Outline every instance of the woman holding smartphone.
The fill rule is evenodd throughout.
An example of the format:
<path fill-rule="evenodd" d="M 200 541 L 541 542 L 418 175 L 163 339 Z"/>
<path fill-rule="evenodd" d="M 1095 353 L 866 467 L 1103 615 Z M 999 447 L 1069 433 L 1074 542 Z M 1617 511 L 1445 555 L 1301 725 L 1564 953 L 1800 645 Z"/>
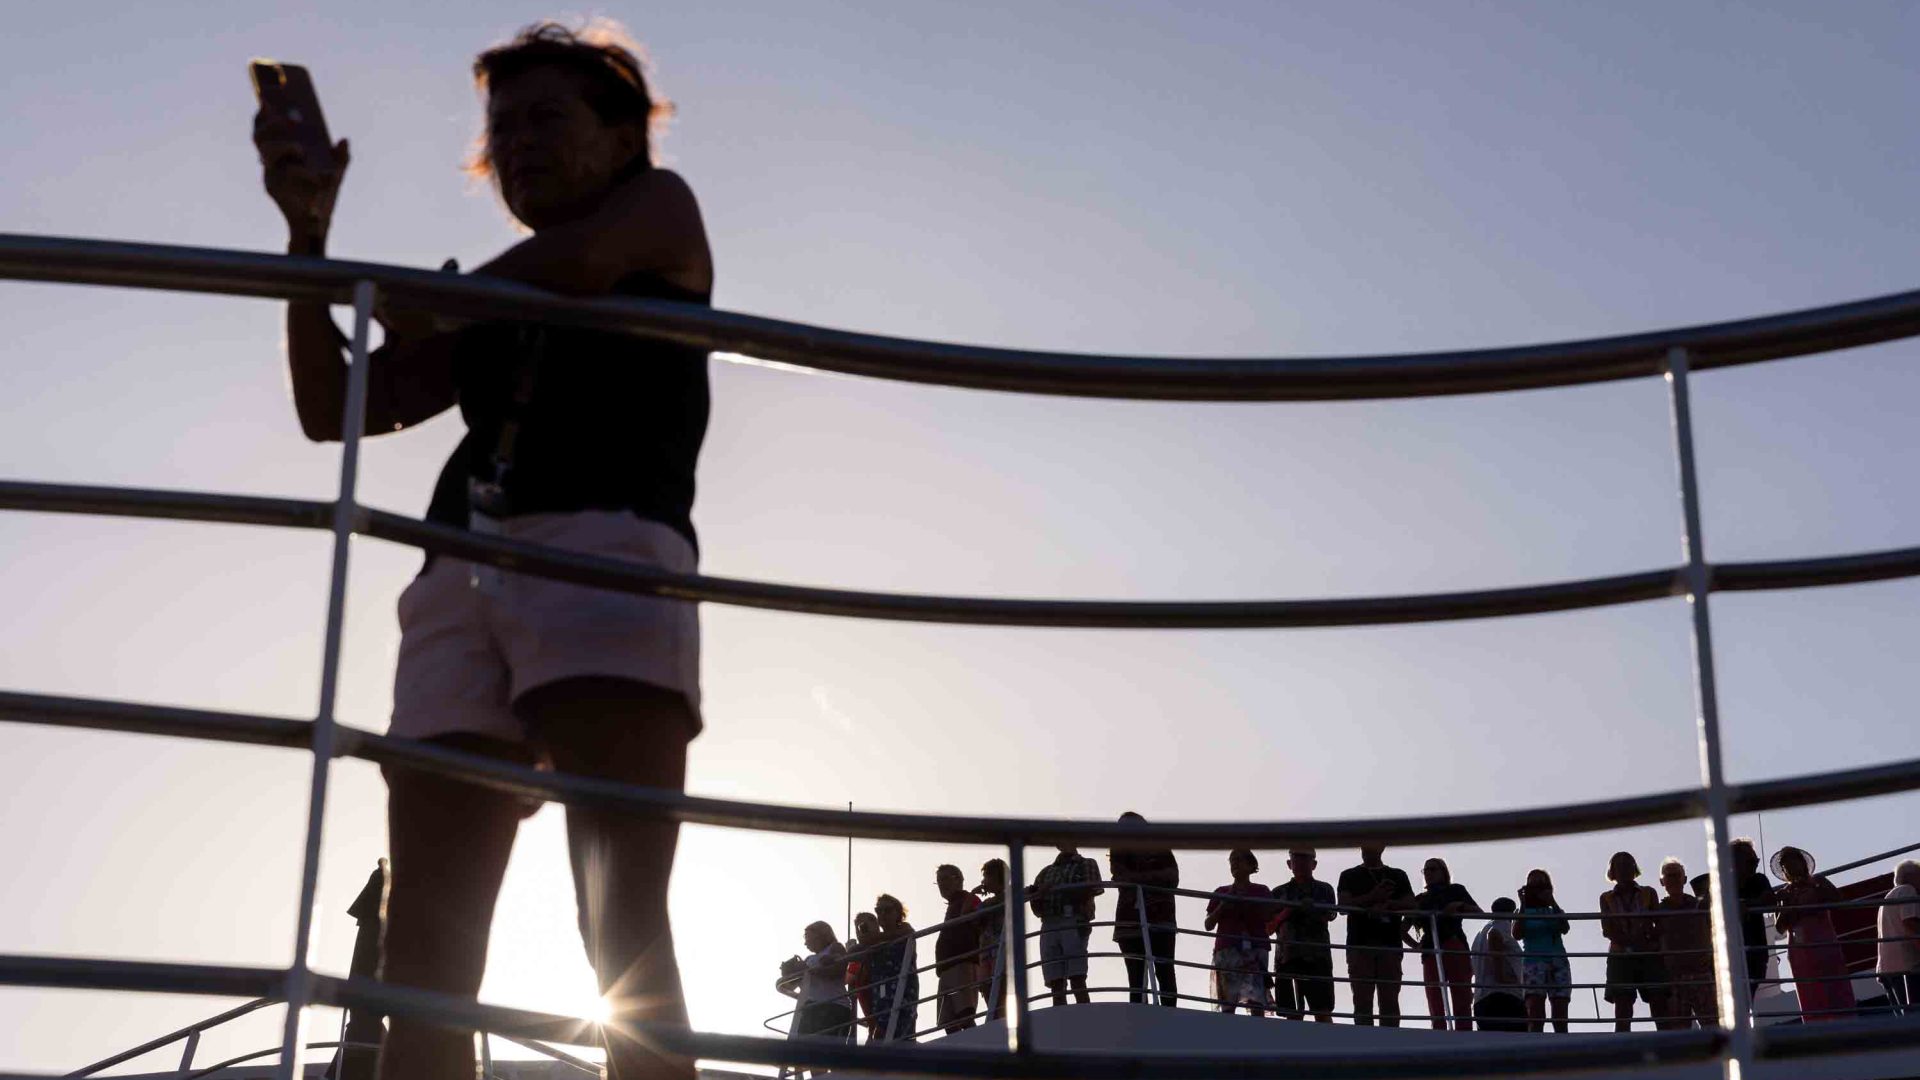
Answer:
<path fill-rule="evenodd" d="M 616 334 L 488 322 L 445 332 L 434 320 L 381 311 L 387 342 L 371 356 L 366 433 L 397 432 L 458 405 L 469 430 L 440 475 L 426 517 L 442 524 L 686 572 L 695 570 L 694 469 L 709 410 L 705 352 Z M 432 555 L 399 601 L 401 633 L 391 734 L 573 773 L 680 791 L 688 743 L 699 731 L 698 624 L 693 606 L 503 573 Z M 668 107 L 653 95 L 634 50 L 608 28 L 578 32 L 547 22 L 478 57 L 472 71 L 486 104 L 485 139 L 472 167 L 494 181 L 507 211 L 532 234 L 473 272 L 575 296 L 625 295 L 708 303 L 714 272 L 698 206 L 684 180 L 652 165 L 652 138 Z M 392 870 L 383 953 L 385 981 L 471 997 L 479 987 L 496 896 L 523 808 L 515 797 L 421 771 L 387 769 Z M 693 1062 L 644 1047 L 620 1021 L 687 1022 L 665 905 L 678 825 L 574 806 L 566 811 L 581 931 L 615 1021 L 609 1025 L 609 1077 L 694 1077 Z M 288 221 L 290 254 L 324 255 L 348 146 L 319 162 L 303 149 L 299 118 L 267 102 L 254 123 L 267 190 Z M 302 431 L 317 441 L 339 439 L 347 378 L 343 337 L 321 303 L 289 304 L 286 348 Z M 385 1080 L 472 1080 L 472 1034 L 395 1016 L 380 1061 Z"/>
<path fill-rule="evenodd" d="M 1525 883 L 1518 891 L 1519 910 L 1513 933 L 1522 940 L 1524 1001 L 1530 1032 L 1544 1031 L 1550 1005 L 1555 1029 L 1561 1034 L 1568 1033 L 1571 990 L 1571 971 L 1563 940 L 1572 927 L 1554 897 L 1552 879 L 1546 870 L 1537 868 L 1529 871 Z"/>

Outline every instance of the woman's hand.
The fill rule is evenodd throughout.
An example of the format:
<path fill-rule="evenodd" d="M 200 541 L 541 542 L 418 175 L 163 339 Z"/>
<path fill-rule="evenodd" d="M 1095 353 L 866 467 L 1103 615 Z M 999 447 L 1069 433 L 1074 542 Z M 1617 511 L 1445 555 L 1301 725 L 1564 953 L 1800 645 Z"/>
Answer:
<path fill-rule="evenodd" d="M 323 242 L 329 231 L 336 197 L 350 158 L 348 141 L 342 138 L 333 149 L 331 165 L 324 171 L 317 170 L 307 159 L 303 145 L 295 136 L 293 123 L 282 114 L 263 106 L 256 114 L 252 136 L 262 164 L 264 187 L 286 220 L 292 241 Z"/>

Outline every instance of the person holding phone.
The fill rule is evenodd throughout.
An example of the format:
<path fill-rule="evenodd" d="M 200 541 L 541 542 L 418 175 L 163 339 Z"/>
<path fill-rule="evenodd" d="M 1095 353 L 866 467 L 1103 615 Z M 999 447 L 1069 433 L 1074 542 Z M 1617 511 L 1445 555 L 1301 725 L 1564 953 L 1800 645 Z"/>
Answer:
<path fill-rule="evenodd" d="M 695 570 L 694 471 L 710 408 L 705 351 L 603 332 L 495 321 L 456 327 L 417 313 L 381 308 L 387 340 L 371 357 L 365 420 L 369 436 L 405 429 L 457 406 L 469 429 L 436 483 L 428 521 L 687 573 Z M 572 773 L 678 791 L 684 784 L 687 745 L 700 729 L 698 616 L 691 605 L 497 572 L 446 556 L 432 556 L 399 600 L 401 635 L 390 734 Z M 492 179 L 509 214 L 532 233 L 472 272 L 574 296 L 622 295 L 708 304 L 714 271 L 697 201 L 681 177 L 652 165 L 653 134 L 669 108 L 654 95 L 636 52 L 610 25 L 575 31 L 543 22 L 477 57 L 472 72 L 485 101 L 485 133 L 471 169 Z M 516 797 L 413 769 L 387 769 L 392 870 L 382 964 L 385 981 L 472 997 L 480 984 L 495 901 L 523 807 Z M 623 1022 L 687 1022 L 665 903 L 678 825 L 573 805 L 566 811 L 582 936 L 610 1007 L 608 1076 L 694 1077 L 693 1062 L 642 1045 Z M 254 131 L 267 191 L 287 223 L 289 254 L 324 255 L 350 151 L 344 138 L 319 154 L 318 117 L 263 89 Z M 345 340 L 321 302 L 289 303 L 286 336 L 294 402 L 303 433 L 317 441 L 339 440 L 347 382 Z M 475 1071 L 472 1035 L 395 1015 L 380 1062 L 385 1080 L 470 1080 Z"/>
<path fill-rule="evenodd" d="M 1547 870 L 1536 868 L 1528 872 L 1524 885 L 1518 890 L 1519 917 L 1514 924 L 1514 933 L 1522 943 L 1524 999 L 1529 1031 L 1544 1031 L 1550 1004 L 1555 1030 L 1563 1034 L 1568 1033 L 1572 977 L 1563 938 L 1572 928 L 1555 899 L 1552 879 Z"/>

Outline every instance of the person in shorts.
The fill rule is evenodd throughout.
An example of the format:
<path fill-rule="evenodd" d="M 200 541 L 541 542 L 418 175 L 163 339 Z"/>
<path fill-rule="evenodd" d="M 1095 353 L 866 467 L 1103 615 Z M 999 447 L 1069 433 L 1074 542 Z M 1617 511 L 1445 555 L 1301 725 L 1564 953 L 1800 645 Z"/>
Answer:
<path fill-rule="evenodd" d="M 1346 958 L 1354 1002 L 1355 1024 L 1365 1026 L 1373 1024 L 1375 999 L 1379 1004 L 1379 1025 L 1398 1028 L 1400 1020 L 1399 998 L 1403 981 L 1402 938 L 1402 914 L 1413 908 L 1413 891 L 1406 872 L 1383 864 L 1383 846 L 1362 846 L 1361 863 L 1342 872 L 1335 888 L 1339 905 L 1366 910 L 1347 914 Z"/>
<path fill-rule="evenodd" d="M 457 407 L 468 428 L 437 482 L 426 519 L 442 528 L 492 534 L 682 574 L 695 570 L 694 470 L 710 412 L 705 349 L 594 330 L 495 320 L 461 324 L 381 302 L 375 309 L 387 335 L 369 362 L 364 431 L 385 436 Z M 402 596 L 391 736 L 595 778 L 679 792 L 684 784 L 687 745 L 700 729 L 698 615 L 688 603 L 545 580 L 435 554 Z M 671 107 L 654 94 L 636 48 L 608 24 L 580 31 L 544 22 L 476 58 L 472 73 L 485 102 L 485 135 L 469 169 L 493 180 L 504 207 L 530 234 L 472 273 L 570 296 L 623 296 L 708 304 L 714 268 L 697 202 L 684 180 L 653 165 L 653 135 Z M 385 981 L 472 999 L 480 985 L 494 905 L 525 803 L 512 795 L 410 767 L 386 768 L 392 868 L 382 958 Z M 635 1025 L 685 1026 L 686 1013 L 666 910 L 678 824 L 574 804 L 566 811 L 581 934 L 611 1010 L 609 1076 L 692 1079 L 695 1063 L 639 1041 Z M 268 102 L 253 125 L 267 191 L 288 223 L 290 255 L 323 256 L 349 149 L 344 139 L 320 162 L 305 153 L 296 116 Z M 317 441 L 342 439 L 348 379 L 344 340 L 322 299 L 289 303 L 285 334 L 295 409 L 305 435 Z M 395 1014 L 379 1065 L 385 1080 L 450 1080 L 475 1074 L 472 1032 Z"/>
<path fill-rule="evenodd" d="M 1271 927 L 1275 940 L 1274 1007 L 1277 1014 L 1290 1019 L 1302 1019 L 1305 1012 L 1311 1012 L 1318 1023 L 1333 1022 L 1334 999 L 1329 924 L 1336 916 L 1334 886 L 1313 877 L 1318 855 L 1312 847 L 1296 846 L 1290 850 L 1287 864 L 1293 876 L 1273 890 L 1273 898 L 1287 903 L 1275 911 Z"/>
<path fill-rule="evenodd" d="M 1094 911 L 1094 897 L 1104 892 L 1097 860 L 1080 855 L 1073 845 L 1059 845 L 1056 861 L 1041 870 L 1026 893 L 1034 915 L 1040 919 L 1040 948 L 1043 980 L 1049 989 L 1055 1006 L 1065 1006 L 1069 987 L 1077 1004 L 1087 1004 L 1090 1000 L 1087 984 L 1088 945 Z"/>
<path fill-rule="evenodd" d="M 1663 916 L 1658 920 L 1659 943 L 1672 984 L 1669 1005 L 1672 1019 L 1655 1024 L 1665 1030 L 1686 1030 L 1698 1023 L 1702 1028 L 1716 1025 L 1710 908 L 1704 899 L 1709 874 L 1693 878 L 1694 894 L 1686 892 L 1689 882 L 1684 865 L 1676 858 L 1668 857 L 1660 866 L 1659 881 L 1665 893 L 1658 905 Z"/>
<path fill-rule="evenodd" d="M 1602 932 L 1609 942 L 1604 998 L 1614 1006 L 1616 1032 L 1631 1031 L 1636 1000 L 1644 1000 L 1653 1018 L 1669 1016 L 1669 978 L 1660 951 L 1658 920 L 1648 917 L 1658 910 L 1658 898 L 1652 888 L 1637 883 L 1642 871 L 1633 855 L 1622 850 L 1610 858 L 1607 876 L 1614 886 L 1599 898 Z"/>
<path fill-rule="evenodd" d="M 1572 926 L 1555 900 L 1551 876 L 1545 869 L 1535 868 L 1528 873 L 1525 883 L 1519 891 L 1519 916 L 1515 924 L 1515 934 L 1522 941 L 1524 989 L 1529 1031 L 1544 1031 L 1550 1006 L 1554 1028 L 1561 1034 L 1568 1033 L 1572 977 L 1563 939 Z"/>

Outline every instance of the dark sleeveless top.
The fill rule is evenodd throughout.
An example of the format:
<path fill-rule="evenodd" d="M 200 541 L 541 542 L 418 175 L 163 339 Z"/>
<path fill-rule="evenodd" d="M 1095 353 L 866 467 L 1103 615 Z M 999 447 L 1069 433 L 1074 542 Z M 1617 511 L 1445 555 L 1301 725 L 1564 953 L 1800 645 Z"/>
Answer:
<path fill-rule="evenodd" d="M 440 473 L 426 519 L 462 528 L 468 528 L 468 477 L 490 481 L 502 423 L 515 404 L 532 339 L 541 339 L 528 403 L 521 412 L 511 468 L 504 481 L 510 515 L 620 508 L 673 528 L 698 549 L 690 514 L 695 495 L 695 466 L 708 421 L 710 404 L 706 350 L 604 331 L 514 322 L 487 322 L 461 329 L 453 365 L 459 406 L 469 430 Z M 644 274 L 618 282 L 613 294 L 708 304 L 711 298 Z"/>

